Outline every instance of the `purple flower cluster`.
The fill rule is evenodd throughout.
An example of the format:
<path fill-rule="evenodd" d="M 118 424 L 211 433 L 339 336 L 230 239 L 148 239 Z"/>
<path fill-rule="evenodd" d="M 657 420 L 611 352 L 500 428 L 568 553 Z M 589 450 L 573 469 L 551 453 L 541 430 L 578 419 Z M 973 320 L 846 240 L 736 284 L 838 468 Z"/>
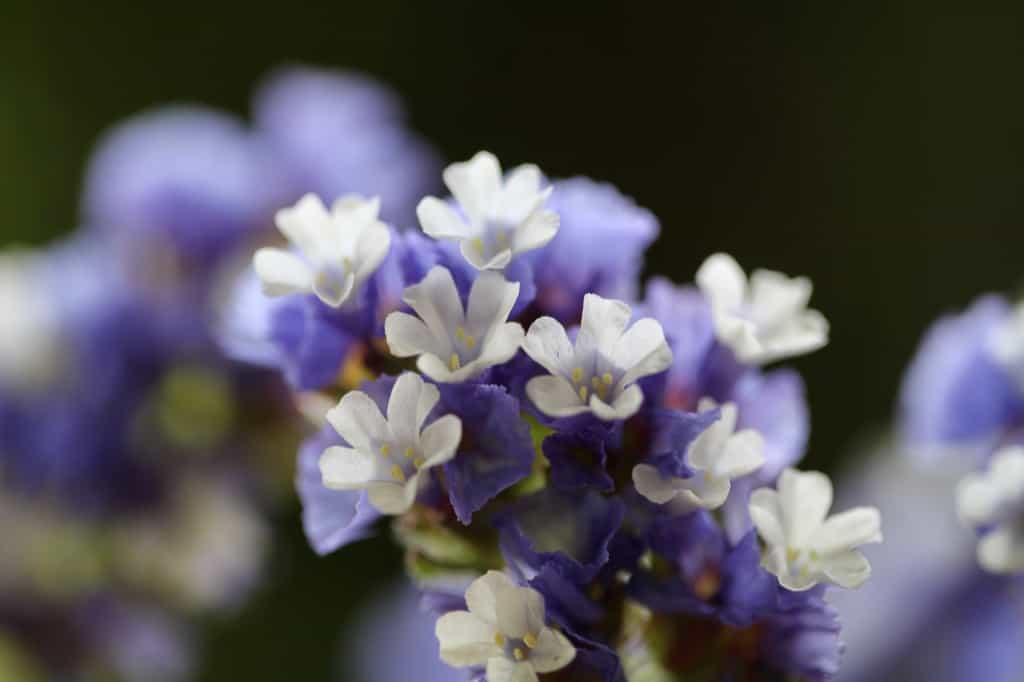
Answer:
<path fill-rule="evenodd" d="M 802 378 L 792 369 L 768 369 L 739 359 L 724 329 L 744 329 L 746 348 L 819 331 L 794 322 L 810 291 L 789 296 L 778 273 L 754 273 L 752 302 L 740 312 L 760 328 L 724 318 L 740 308 L 724 307 L 700 288 L 654 279 L 641 295 L 642 254 L 659 233 L 657 218 L 613 187 L 581 177 L 544 183 L 529 211 L 519 214 L 498 204 L 529 193 L 531 166 L 507 173 L 493 205 L 472 200 L 488 175 L 475 175 L 487 154 L 444 171 L 454 200 L 423 200 L 418 211 L 424 234 L 390 229 L 390 249 L 378 269 L 342 305 L 331 306 L 312 292 L 264 297 L 252 272 L 238 281 L 223 343 L 239 357 L 277 368 L 324 425 L 300 450 L 298 481 L 307 536 L 318 553 L 328 553 L 378 530 L 384 515 L 407 553 L 407 569 L 436 625 L 443 659 L 468 671 L 452 670 L 449 678 L 585 680 L 668 679 L 832 679 L 842 653 L 837 616 L 824 599 L 825 585 L 791 592 L 766 567 L 751 510 L 751 492 L 768 487 L 803 456 L 809 429 Z M 693 452 L 714 446 L 711 429 L 728 416 L 764 456 L 732 478 L 723 503 L 686 504 L 701 497 L 718 469 L 699 470 Z M 486 590 L 497 600 L 542 598 L 540 631 L 479 619 Z M 638 466 L 696 492 L 667 504 L 657 503 L 634 482 Z M 493 628 L 492 658 L 458 645 L 477 621 Z M 430 449 L 436 424 L 453 415 L 461 425 L 453 452 Z M 484 362 L 500 333 L 521 343 L 524 350 Z M 426 375 L 416 411 L 400 386 L 416 370 Z M 479 303 L 484 288 L 513 293 L 504 318 L 498 292 L 489 307 Z M 611 354 L 604 329 L 593 322 L 598 315 L 624 339 Z M 458 300 L 448 302 L 438 267 L 450 273 Z M 529 236 L 554 223 L 558 233 L 531 242 Z M 488 314 L 499 317 L 489 328 L 479 321 Z M 297 227 L 278 223 L 290 240 Z M 770 314 L 754 310 L 770 298 Z M 556 654 L 573 649 L 570 663 Z"/>
<path fill-rule="evenodd" d="M 81 200 L 81 227 L 63 242 L 38 251 L 0 255 L 0 297 L 8 317 L 0 355 L 0 517 L 5 546 L 0 564 L 0 645 L 24 647 L 42 679 L 79 679 L 86 670 L 108 670 L 125 680 L 180 680 L 192 677 L 192 638 L 178 616 L 233 606 L 261 577 L 270 532 L 263 517 L 269 504 L 289 488 L 273 464 L 279 444 L 295 441 L 299 417 L 278 375 L 226 357 L 216 341 L 224 326 L 225 286 L 257 242 L 269 240 L 274 210 L 311 190 L 332 197 L 349 192 L 388 195 L 387 219 L 411 222 L 416 198 L 433 187 L 439 163 L 433 151 L 407 128 L 399 101 L 391 91 L 363 76 L 291 67 L 271 75 L 254 97 L 252 126 L 225 113 L 198 106 L 175 106 L 140 114 L 108 131 L 89 162 Z"/>

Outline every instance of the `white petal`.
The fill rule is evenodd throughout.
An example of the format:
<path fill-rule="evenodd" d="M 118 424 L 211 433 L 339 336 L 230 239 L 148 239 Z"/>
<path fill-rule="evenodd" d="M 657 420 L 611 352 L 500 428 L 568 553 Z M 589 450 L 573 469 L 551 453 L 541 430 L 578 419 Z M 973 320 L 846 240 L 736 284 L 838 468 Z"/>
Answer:
<path fill-rule="evenodd" d="M 610 405 L 606 403 L 595 394 L 591 394 L 589 405 L 592 412 L 600 419 L 608 421 L 624 420 L 634 415 L 642 405 L 644 396 L 640 387 L 634 384 L 619 393 Z"/>
<path fill-rule="evenodd" d="M 536 209 L 542 199 L 550 193 L 541 193 L 540 186 L 542 177 L 538 167 L 531 164 L 525 164 L 512 169 L 507 175 L 500 196 L 500 221 L 510 225 L 517 225 L 527 219 Z"/>
<path fill-rule="evenodd" d="M 330 215 L 320 198 L 314 194 L 310 193 L 305 195 L 293 206 L 279 210 L 275 217 L 275 222 L 281 233 L 305 255 L 311 258 L 316 258 L 321 250 L 322 236 L 329 228 L 330 222 Z"/>
<path fill-rule="evenodd" d="M 439 392 L 436 386 L 425 383 L 418 374 L 407 372 L 399 376 L 392 389 L 387 406 L 387 419 L 392 435 L 401 446 L 413 445 L 418 441 L 419 433 L 427 416 L 439 400 Z"/>
<path fill-rule="evenodd" d="M 771 571 L 778 578 L 780 585 L 789 590 L 796 592 L 805 591 L 812 588 L 819 583 L 821 577 L 808 573 L 800 573 L 794 574 L 785 570 L 778 573 Z"/>
<path fill-rule="evenodd" d="M 401 515 L 410 509 L 415 500 L 417 489 L 418 477 L 414 476 L 403 484 L 396 482 L 379 482 L 371 483 L 368 487 L 368 499 L 371 505 L 377 509 L 380 513 L 388 515 Z"/>
<path fill-rule="evenodd" d="M 570 375 L 575 359 L 575 353 L 564 328 L 560 322 L 550 317 L 541 317 L 532 323 L 526 335 L 523 345 L 523 349 L 532 359 L 554 375 Z"/>
<path fill-rule="evenodd" d="M 1024 539 L 1019 534 L 1015 533 L 1012 527 L 1007 525 L 999 527 L 982 537 L 978 545 L 977 552 L 978 560 L 982 567 L 991 572 L 999 574 L 1018 573 L 1024 571 Z"/>
<path fill-rule="evenodd" d="M 486 622 L 496 626 L 498 622 L 497 617 L 498 594 L 514 589 L 518 587 L 503 573 L 491 570 L 471 583 L 465 594 L 466 601 L 469 611 Z"/>
<path fill-rule="evenodd" d="M 557 234 L 560 224 L 560 216 L 552 210 L 540 209 L 531 214 L 528 218 L 517 226 L 513 235 L 513 252 L 517 254 L 540 248 L 548 244 Z"/>
<path fill-rule="evenodd" d="M 521 325 L 513 322 L 504 324 L 493 330 L 485 341 L 479 357 L 473 364 L 478 365 L 481 371 L 488 367 L 505 363 L 514 356 L 522 345 L 525 336 Z"/>
<path fill-rule="evenodd" d="M 319 464 L 323 485 L 328 488 L 336 490 L 352 490 L 365 488 L 370 483 L 378 478 L 378 468 L 372 455 L 354 449 L 341 446 L 332 446 L 324 451 L 319 460 Z"/>
<path fill-rule="evenodd" d="M 993 479 L 1000 484 L 1003 489 L 1013 492 L 1023 492 L 1024 484 L 1024 447 L 1018 446 L 1010 446 L 1001 449 L 993 456 L 989 468 Z"/>
<path fill-rule="evenodd" d="M 578 395 L 569 382 L 561 377 L 548 375 L 531 378 L 527 383 L 526 388 L 527 395 L 540 411 L 552 417 L 565 417 L 580 414 L 589 410 L 589 406 L 583 403 Z"/>
<path fill-rule="evenodd" d="M 465 240 L 460 243 L 460 252 L 466 260 L 478 270 L 501 270 L 507 266 L 511 261 L 512 253 L 511 249 L 507 248 L 501 250 L 489 257 L 479 250 L 476 246 L 473 240 Z"/>
<path fill-rule="evenodd" d="M 466 327 L 474 334 L 484 337 L 491 331 L 506 321 L 519 295 L 520 287 L 519 282 L 508 282 L 501 273 L 486 270 L 478 275 L 471 288 L 468 298 L 466 316 Z"/>
<path fill-rule="evenodd" d="M 545 673 L 556 671 L 570 664 L 576 656 L 576 649 L 563 634 L 551 628 L 544 628 L 538 637 L 537 645 L 530 652 L 529 660 L 536 672 Z"/>
<path fill-rule="evenodd" d="M 498 199 L 502 188 L 501 168 L 496 157 L 489 152 L 481 151 L 468 161 L 449 165 L 443 172 L 444 182 L 460 205 L 467 216 L 473 223 L 479 225 L 487 218 Z"/>
<path fill-rule="evenodd" d="M 417 207 L 417 216 L 423 232 L 434 239 L 443 240 L 465 240 L 477 236 L 477 230 L 468 224 L 445 202 L 434 197 L 426 197 L 420 201 Z"/>
<path fill-rule="evenodd" d="M 385 320 L 385 336 L 390 354 L 399 357 L 409 357 L 427 353 L 433 354 L 440 357 L 450 355 L 452 347 L 449 337 L 436 338 L 423 321 L 416 317 L 400 311 L 396 311 L 389 314 Z"/>
<path fill-rule="evenodd" d="M 616 342 L 612 350 L 612 361 L 616 367 L 626 371 L 618 383 L 619 387 L 628 386 L 640 378 L 664 371 L 672 364 L 673 354 L 666 341 L 660 323 L 651 318 L 644 318 L 633 324 Z"/>
<path fill-rule="evenodd" d="M 832 502 L 833 492 L 831 481 L 825 474 L 818 472 L 800 472 L 793 469 L 785 469 L 778 480 L 779 502 L 782 512 L 787 540 L 791 546 L 800 548 L 807 547 L 814 533 L 820 528 L 826 517 Z"/>
<path fill-rule="evenodd" d="M 679 491 L 673 478 L 663 478 L 656 468 L 647 464 L 637 464 L 632 471 L 632 479 L 637 492 L 647 499 L 657 504 L 664 504 L 676 497 Z"/>
<path fill-rule="evenodd" d="M 513 638 L 521 638 L 530 633 L 537 634 L 544 628 L 544 616 L 545 612 L 543 598 L 538 592 L 530 588 L 514 586 L 510 589 L 503 589 L 495 592 L 497 625 L 498 630 L 507 636 Z"/>
<path fill-rule="evenodd" d="M 730 255 L 723 253 L 716 253 L 707 258 L 700 267 L 696 275 L 696 282 L 713 306 L 721 306 L 732 311 L 741 306 L 746 295 L 747 284 L 746 277 L 742 269 Z"/>
<path fill-rule="evenodd" d="M 307 293 L 312 290 L 313 275 L 308 264 L 295 254 L 277 248 L 262 248 L 256 251 L 253 260 L 254 268 L 260 280 L 263 293 L 268 296 L 280 296 L 295 293 Z"/>
<path fill-rule="evenodd" d="M 476 371 L 476 367 L 471 364 L 462 367 L 456 371 L 452 371 L 447 361 L 435 355 L 426 353 L 419 356 L 417 360 L 417 369 L 432 380 L 441 383 L 458 383 L 469 377 L 471 372 Z"/>
<path fill-rule="evenodd" d="M 759 340 L 763 348 L 756 356 L 756 362 L 765 363 L 784 358 L 798 356 L 812 352 L 827 345 L 829 328 L 828 322 L 821 313 L 815 310 L 806 310 L 799 315 L 790 319 L 787 323 L 762 335 Z"/>
<path fill-rule="evenodd" d="M 354 448 L 371 454 L 376 443 L 391 441 L 391 434 L 388 426 L 376 403 L 366 394 L 360 391 L 351 391 L 342 398 L 337 406 L 328 411 L 326 418 L 333 428 Z"/>
<path fill-rule="evenodd" d="M 527 662 L 516 662 L 503 657 L 494 657 L 487 662 L 486 671 L 487 682 L 539 682 L 532 666 Z"/>
<path fill-rule="evenodd" d="M 339 307 L 348 300 L 355 286 L 355 275 L 350 272 L 343 274 L 338 270 L 330 269 L 320 269 L 316 274 L 313 280 L 313 291 L 321 301 L 332 307 Z"/>
<path fill-rule="evenodd" d="M 629 306 L 624 302 L 612 299 L 607 299 L 589 292 L 584 297 L 581 326 L 576 345 L 577 353 L 589 351 L 596 348 L 611 350 L 614 344 L 623 334 L 632 314 Z"/>
<path fill-rule="evenodd" d="M 424 468 L 440 465 L 454 457 L 462 437 L 462 426 L 461 421 L 457 416 L 449 414 L 437 419 L 424 430 L 421 436 L 420 445 L 426 460 Z"/>
<path fill-rule="evenodd" d="M 869 543 L 882 542 L 880 513 L 878 509 L 873 507 L 859 507 L 835 515 L 827 519 L 811 539 L 811 547 L 823 556 L 842 552 Z"/>
<path fill-rule="evenodd" d="M 711 310 L 717 339 L 732 350 L 741 362 L 751 364 L 765 361 L 767 355 L 761 339 L 757 334 L 758 330 L 757 326 L 751 321 L 727 312 L 721 307 L 716 306 Z"/>
<path fill-rule="evenodd" d="M 866 558 L 859 551 L 848 551 L 822 559 L 822 570 L 829 580 L 842 587 L 849 589 L 857 588 L 867 581 L 871 574 L 871 567 Z"/>
<path fill-rule="evenodd" d="M 430 270 L 422 281 L 405 289 L 403 299 L 419 316 L 426 324 L 436 338 L 448 338 L 454 333 L 456 328 L 464 324 L 464 315 L 461 301 L 453 278 L 449 270 L 442 266 L 435 266 Z"/>
<path fill-rule="evenodd" d="M 467 611 L 454 611 L 442 615 L 436 622 L 435 631 L 440 647 L 440 657 L 446 664 L 456 667 L 484 666 L 489 658 L 501 656 L 503 651 L 494 643 L 496 632 L 493 626 Z"/>
<path fill-rule="evenodd" d="M 775 490 L 768 488 L 761 488 L 754 491 L 751 495 L 748 507 L 751 519 L 758 533 L 768 545 L 776 547 L 784 547 L 787 543 L 779 500 L 779 494 Z"/>
<path fill-rule="evenodd" d="M 389 252 L 391 241 L 391 232 L 383 222 L 376 221 L 371 223 L 361 236 L 356 245 L 356 249 L 354 254 L 355 276 L 358 282 L 364 281 L 377 270 Z"/>
<path fill-rule="evenodd" d="M 765 459 L 763 438 L 760 433 L 752 429 L 746 429 L 732 435 L 727 441 L 712 469 L 716 476 L 734 479 L 752 473 L 760 468 L 764 463 Z"/>
<path fill-rule="evenodd" d="M 813 288 L 811 281 L 805 277 L 797 277 L 791 278 L 782 273 L 768 270 L 755 270 L 750 277 L 749 303 L 756 311 L 756 316 L 759 321 L 772 323 L 796 316 L 806 307 L 810 299 Z"/>
<path fill-rule="evenodd" d="M 700 486 L 688 486 L 681 491 L 682 495 L 690 500 L 694 506 L 706 509 L 716 509 L 725 503 L 731 489 L 731 481 L 726 477 L 712 477 L 703 480 Z M 703 476 L 699 472 L 696 476 Z M 691 479 L 684 479 L 685 483 Z"/>

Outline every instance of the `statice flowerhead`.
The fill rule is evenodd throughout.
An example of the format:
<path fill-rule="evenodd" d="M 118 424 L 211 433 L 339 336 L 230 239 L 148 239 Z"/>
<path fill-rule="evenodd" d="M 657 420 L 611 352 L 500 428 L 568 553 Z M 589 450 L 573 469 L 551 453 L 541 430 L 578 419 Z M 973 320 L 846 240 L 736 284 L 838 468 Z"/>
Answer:
<path fill-rule="evenodd" d="M 218 258 L 265 226 L 276 203 L 285 197 L 274 192 L 279 177 L 267 146 L 240 121 L 222 112 L 197 107 L 181 107 L 143 113 L 111 130 L 97 147 L 87 171 L 82 198 L 83 222 L 129 249 L 127 257 L 166 258 L 168 246 L 183 262 L 202 263 Z"/>
<path fill-rule="evenodd" d="M 435 150 L 409 128 L 399 97 L 385 85 L 359 73 L 302 67 L 288 67 L 275 70 L 257 90 L 253 104 L 254 128 L 270 148 L 283 171 L 288 201 L 310 192 L 329 202 L 348 194 L 383 197 L 381 219 L 403 229 L 414 225 L 416 204 L 425 193 L 436 189 L 441 162 Z"/>
<path fill-rule="evenodd" d="M 504 179 L 498 159 L 488 152 L 480 152 L 468 161 L 449 165 L 444 172 L 444 181 L 457 203 L 461 214 L 445 202 L 435 197 L 427 197 L 417 206 L 417 214 L 424 233 L 436 239 L 456 241 L 467 261 L 480 270 L 505 269 L 516 255 L 543 247 L 555 237 L 559 226 L 559 215 L 544 206 L 553 189 L 542 189 L 543 180 L 540 170 L 531 164 L 513 168 Z"/>

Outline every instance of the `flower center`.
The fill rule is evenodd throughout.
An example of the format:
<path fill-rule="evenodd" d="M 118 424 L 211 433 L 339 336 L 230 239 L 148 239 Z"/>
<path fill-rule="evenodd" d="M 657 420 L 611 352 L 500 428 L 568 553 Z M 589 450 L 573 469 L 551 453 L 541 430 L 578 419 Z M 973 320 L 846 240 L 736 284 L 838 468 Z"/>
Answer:
<path fill-rule="evenodd" d="M 606 402 L 614 383 L 614 376 L 609 372 L 604 372 L 600 374 L 586 372 L 583 367 L 577 366 L 572 371 L 569 377 L 581 401 L 587 403 L 591 394 L 596 395 L 602 400 Z"/>
<path fill-rule="evenodd" d="M 391 478 L 398 483 L 403 483 L 422 468 L 425 463 L 425 459 L 419 451 L 413 446 L 401 447 L 394 443 L 386 442 L 380 444 L 377 449 L 378 454 L 385 460 L 385 466 Z"/>
<path fill-rule="evenodd" d="M 495 634 L 494 642 L 499 646 L 503 648 L 505 656 L 510 659 L 519 662 L 523 661 L 528 659 L 532 649 L 536 647 L 538 643 L 538 636 L 532 633 L 528 633 L 521 638 L 516 638 L 508 637 L 500 632 Z"/>
<path fill-rule="evenodd" d="M 448 364 L 451 371 L 455 371 L 461 368 L 466 362 L 470 362 L 474 360 L 478 357 L 480 350 L 480 342 L 476 335 L 469 333 L 464 326 L 457 326 L 452 337 L 452 344 L 453 350 L 448 360 Z"/>

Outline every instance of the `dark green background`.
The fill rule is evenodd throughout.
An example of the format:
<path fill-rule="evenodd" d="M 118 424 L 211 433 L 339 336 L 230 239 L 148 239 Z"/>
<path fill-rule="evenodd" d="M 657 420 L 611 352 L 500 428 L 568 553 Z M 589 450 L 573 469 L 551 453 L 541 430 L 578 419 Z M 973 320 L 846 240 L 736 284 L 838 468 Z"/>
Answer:
<path fill-rule="evenodd" d="M 933 2 L 701 4 L 699 9 L 642 3 L 335 2 L 315 8 L 295 3 L 53 3 L 5 0 L 0 8 L 0 237 L 39 243 L 74 226 L 79 179 L 91 145 L 103 128 L 146 107 L 173 101 L 200 101 L 244 114 L 252 86 L 269 68 L 286 61 L 362 69 L 393 84 L 407 99 L 413 124 L 453 160 L 487 147 L 508 163 L 535 161 L 551 175 L 585 174 L 612 181 L 662 218 L 662 238 L 649 255 L 649 271 L 685 281 L 712 250 L 729 250 L 746 266 L 764 266 L 813 277 L 816 304 L 833 322 L 829 349 L 797 362 L 807 380 L 814 418 L 809 466 L 831 467 L 856 436 L 890 416 L 901 371 L 926 324 L 943 310 L 963 305 L 980 291 L 1014 289 L 1023 271 L 1024 12 L 969 2 L 954 12 Z M 322 680 L 333 665 L 336 632 L 367 585 L 399 566 L 384 539 L 316 561 L 299 533 L 297 508 L 282 514 L 271 584 L 239 618 L 215 623 L 204 680 Z"/>

